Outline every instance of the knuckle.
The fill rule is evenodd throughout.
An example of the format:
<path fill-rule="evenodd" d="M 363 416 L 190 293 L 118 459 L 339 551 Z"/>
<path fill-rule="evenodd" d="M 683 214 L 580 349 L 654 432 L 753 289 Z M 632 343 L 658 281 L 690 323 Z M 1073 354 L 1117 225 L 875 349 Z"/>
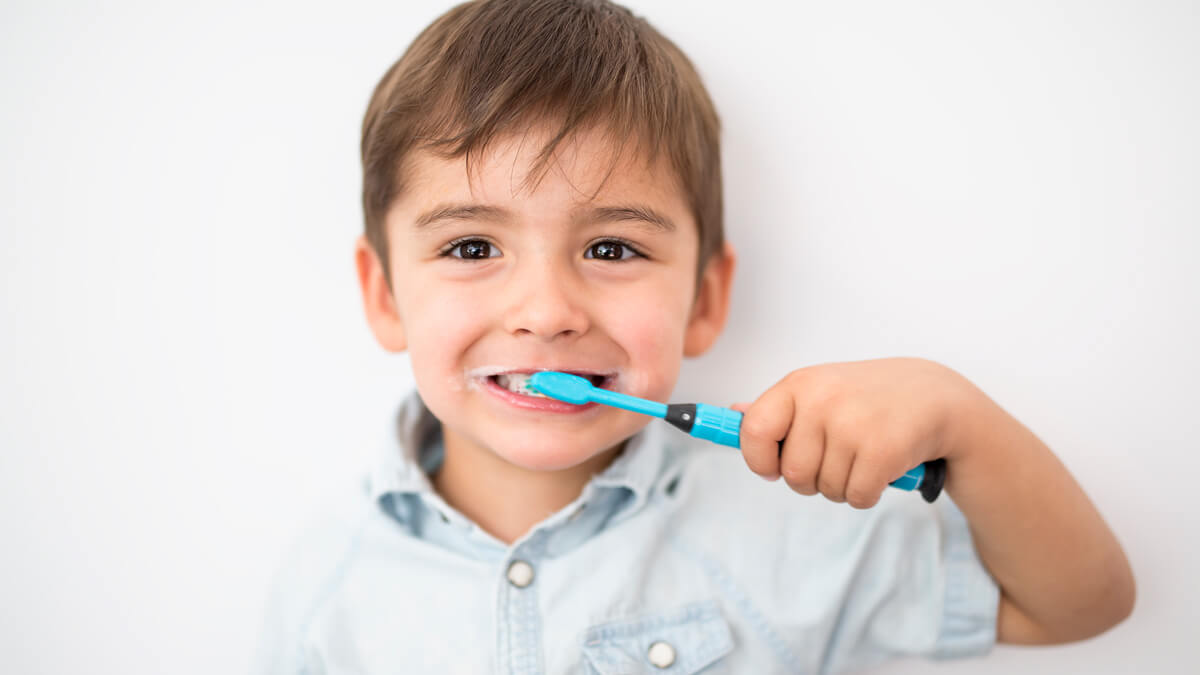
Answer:
<path fill-rule="evenodd" d="M 813 484 L 811 473 L 806 470 L 802 467 L 795 465 L 785 465 L 781 468 L 781 473 L 785 481 L 789 486 L 798 491 L 812 490 Z"/>
<path fill-rule="evenodd" d="M 884 441 L 878 441 L 867 444 L 858 450 L 858 460 L 868 467 L 875 467 L 881 464 L 887 463 L 889 457 L 893 456 L 895 449 L 895 444 Z"/>
<path fill-rule="evenodd" d="M 865 412 L 859 406 L 848 403 L 843 405 L 835 405 L 828 414 L 829 426 L 840 434 L 852 435 L 860 432 L 868 427 L 868 419 Z"/>
<path fill-rule="evenodd" d="M 813 385 L 818 389 L 828 395 L 833 395 L 841 391 L 847 386 L 850 381 L 847 377 L 844 369 L 832 365 L 820 369 L 819 376 L 814 377 Z"/>
<path fill-rule="evenodd" d="M 752 472 L 762 477 L 767 478 L 774 475 L 774 470 L 767 461 L 755 458 L 755 459 L 747 458 L 746 463 Z"/>
<path fill-rule="evenodd" d="M 765 463 L 760 460 L 756 457 L 744 451 L 743 454 L 745 462 L 750 471 L 759 475 L 764 475 L 766 471 Z"/>
<path fill-rule="evenodd" d="M 741 427 L 741 431 L 745 436 L 753 441 L 761 441 L 765 442 L 770 440 L 769 424 L 766 419 L 758 415 L 745 414 Z"/>
<path fill-rule="evenodd" d="M 804 383 L 802 390 L 807 407 L 818 410 L 829 410 L 835 408 L 839 399 L 837 387 L 832 383 L 818 378 Z"/>
<path fill-rule="evenodd" d="M 847 490 L 846 496 L 846 500 L 849 505 L 855 508 L 862 509 L 866 509 L 875 505 L 879 498 L 879 494 L 869 489 L 861 488 L 852 488 Z"/>
<path fill-rule="evenodd" d="M 818 480 L 818 487 L 820 492 L 830 499 L 836 502 L 844 501 L 844 496 L 842 492 L 841 486 L 837 485 L 828 479 L 822 478 Z"/>
<path fill-rule="evenodd" d="M 766 471 L 771 471 L 775 468 L 774 464 L 776 460 L 774 453 L 768 452 L 766 444 L 752 440 L 742 442 L 741 446 L 742 455 L 745 462 L 751 469 L 757 472 Z"/>
<path fill-rule="evenodd" d="M 805 369 L 798 369 L 790 372 L 783 378 L 783 381 L 792 386 L 798 386 L 802 385 L 806 382 L 808 374 Z"/>

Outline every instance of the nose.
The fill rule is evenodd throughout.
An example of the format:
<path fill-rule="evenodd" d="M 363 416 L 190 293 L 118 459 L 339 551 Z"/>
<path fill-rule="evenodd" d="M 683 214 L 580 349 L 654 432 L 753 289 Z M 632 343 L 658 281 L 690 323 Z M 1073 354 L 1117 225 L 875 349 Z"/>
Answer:
<path fill-rule="evenodd" d="M 586 332 L 590 324 L 588 315 L 583 304 L 584 297 L 577 280 L 569 270 L 544 259 L 538 259 L 519 266 L 509 281 L 508 305 L 504 317 L 504 328 L 512 335 L 537 337 L 545 341 L 578 336 Z"/>

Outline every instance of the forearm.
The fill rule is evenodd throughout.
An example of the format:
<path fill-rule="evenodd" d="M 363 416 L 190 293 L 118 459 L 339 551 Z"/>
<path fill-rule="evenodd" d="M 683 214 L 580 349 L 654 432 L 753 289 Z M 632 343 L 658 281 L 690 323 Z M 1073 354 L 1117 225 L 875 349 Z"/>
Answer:
<path fill-rule="evenodd" d="M 948 471 L 945 489 L 967 518 L 979 556 L 999 585 L 1010 606 L 1002 610 L 1000 639 L 1015 642 L 1064 642 L 1096 635 L 1123 619 L 1133 607 L 1134 584 L 1129 564 L 1119 543 L 1078 484 L 1054 454 L 1033 433 L 971 384 L 971 393 L 956 412 L 947 453 Z"/>

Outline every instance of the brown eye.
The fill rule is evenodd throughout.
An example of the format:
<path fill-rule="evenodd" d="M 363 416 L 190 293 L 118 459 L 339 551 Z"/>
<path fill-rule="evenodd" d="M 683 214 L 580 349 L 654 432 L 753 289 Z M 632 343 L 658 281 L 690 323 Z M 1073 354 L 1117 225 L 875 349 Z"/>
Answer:
<path fill-rule="evenodd" d="M 448 253 L 454 257 L 476 260 L 481 259 L 486 259 L 494 256 L 491 255 L 493 247 L 490 243 L 483 240 L 474 239 L 461 242 L 453 246 Z"/>
<path fill-rule="evenodd" d="M 606 240 L 594 244 L 587 249 L 588 254 L 585 257 L 589 258 L 614 261 L 618 261 L 627 260 L 633 257 L 640 255 L 630 247 L 618 241 L 610 240 Z"/>

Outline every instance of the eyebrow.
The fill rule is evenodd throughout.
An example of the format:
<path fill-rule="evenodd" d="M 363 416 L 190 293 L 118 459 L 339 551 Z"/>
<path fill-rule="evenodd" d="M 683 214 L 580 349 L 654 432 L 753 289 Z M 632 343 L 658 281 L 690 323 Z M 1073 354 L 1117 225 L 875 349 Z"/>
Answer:
<path fill-rule="evenodd" d="M 653 231 L 662 232 L 674 232 L 677 226 L 665 215 L 647 206 L 634 204 L 614 206 L 580 207 L 572 213 L 572 222 L 576 225 L 586 225 L 607 222 L 621 222 L 625 221 L 638 223 Z M 496 222 L 509 222 L 515 217 L 512 212 L 497 206 L 477 204 L 449 203 L 440 205 L 418 216 L 414 221 L 414 226 L 417 230 L 434 229 L 441 223 L 454 220 L 480 220 Z"/>

